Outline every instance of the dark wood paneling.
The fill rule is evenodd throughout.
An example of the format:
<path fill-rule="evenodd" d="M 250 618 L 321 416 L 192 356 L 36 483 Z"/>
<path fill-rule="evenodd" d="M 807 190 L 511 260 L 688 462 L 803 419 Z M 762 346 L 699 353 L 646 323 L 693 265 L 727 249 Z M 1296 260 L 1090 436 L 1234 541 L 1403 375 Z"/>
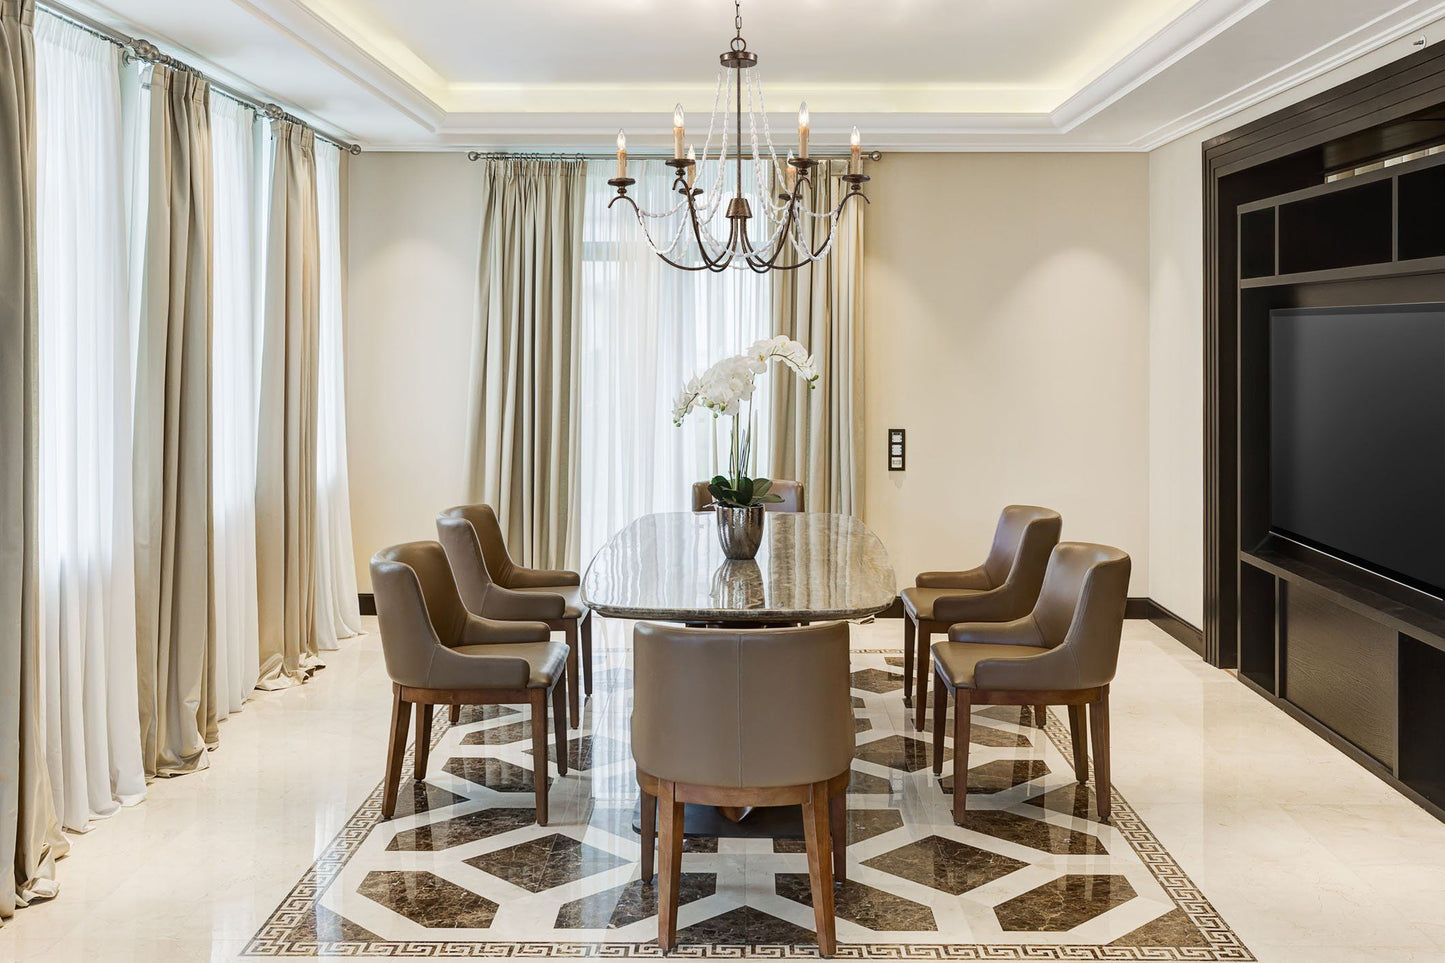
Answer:
<path fill-rule="evenodd" d="M 358 598 L 360 614 L 364 616 L 372 616 L 377 615 L 374 594 L 370 593 L 359 593 Z"/>
<path fill-rule="evenodd" d="M 1397 633 L 1378 622 L 1333 603 L 1328 597 L 1300 583 L 1289 583 L 1283 593 L 1284 667 L 1281 695 L 1385 765 L 1394 766 L 1395 757 Z"/>

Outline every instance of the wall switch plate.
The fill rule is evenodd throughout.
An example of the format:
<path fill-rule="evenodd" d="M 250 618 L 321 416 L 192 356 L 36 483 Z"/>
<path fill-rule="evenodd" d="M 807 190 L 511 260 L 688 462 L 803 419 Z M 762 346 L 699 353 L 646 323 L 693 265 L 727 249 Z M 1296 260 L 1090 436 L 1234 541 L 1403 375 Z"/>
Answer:
<path fill-rule="evenodd" d="M 888 430 L 888 471 L 905 471 L 905 430 L 900 428 L 893 428 Z"/>

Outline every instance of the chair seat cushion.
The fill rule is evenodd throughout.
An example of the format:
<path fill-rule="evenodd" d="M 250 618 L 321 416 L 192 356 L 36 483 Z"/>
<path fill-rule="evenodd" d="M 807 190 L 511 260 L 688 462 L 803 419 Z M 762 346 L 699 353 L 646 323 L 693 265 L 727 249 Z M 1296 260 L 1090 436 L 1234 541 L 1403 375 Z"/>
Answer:
<path fill-rule="evenodd" d="M 903 589 L 901 595 L 904 606 L 909 615 L 917 620 L 934 621 L 934 605 L 939 598 L 964 599 L 985 594 L 981 591 L 972 589 L 907 587 Z"/>
<path fill-rule="evenodd" d="M 455 647 L 451 651 L 462 655 L 478 657 L 524 659 L 528 664 L 531 673 L 527 684 L 529 688 L 550 686 L 564 674 L 568 653 L 568 646 L 562 642 L 539 642 L 535 643 L 505 643 L 461 646 Z M 456 688 L 488 688 L 487 684 L 470 684 L 465 680 L 458 680 L 449 687 Z"/>
<path fill-rule="evenodd" d="M 556 586 L 522 587 L 513 588 L 512 591 L 530 594 L 545 594 L 561 596 L 564 600 L 565 608 L 563 618 L 577 619 L 587 612 L 587 606 L 583 603 L 581 585 L 558 585 Z"/>
<path fill-rule="evenodd" d="M 1045 647 L 999 644 L 952 642 L 940 642 L 932 644 L 932 656 L 934 664 L 955 687 L 973 688 L 975 669 L 979 662 L 997 659 L 1022 659 L 1047 653 L 1053 650 Z"/>

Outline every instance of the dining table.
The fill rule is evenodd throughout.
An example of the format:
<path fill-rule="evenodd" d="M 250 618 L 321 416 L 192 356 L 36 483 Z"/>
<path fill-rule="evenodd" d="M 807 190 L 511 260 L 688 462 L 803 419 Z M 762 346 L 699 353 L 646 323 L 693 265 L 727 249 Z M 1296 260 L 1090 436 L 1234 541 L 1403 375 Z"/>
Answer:
<path fill-rule="evenodd" d="M 894 605 L 897 584 L 891 562 L 881 540 L 860 519 L 846 514 L 766 512 L 762 542 L 754 560 L 730 560 L 723 554 L 713 511 L 648 514 L 639 518 L 612 537 L 589 563 L 582 585 L 584 600 L 593 613 L 610 618 L 672 622 L 711 628 L 758 628 L 790 626 L 822 621 L 866 619 Z M 684 816 L 684 836 L 801 838 L 802 828 L 798 807 L 716 807 L 688 804 Z M 634 829 L 640 831 L 640 811 L 634 814 Z"/>

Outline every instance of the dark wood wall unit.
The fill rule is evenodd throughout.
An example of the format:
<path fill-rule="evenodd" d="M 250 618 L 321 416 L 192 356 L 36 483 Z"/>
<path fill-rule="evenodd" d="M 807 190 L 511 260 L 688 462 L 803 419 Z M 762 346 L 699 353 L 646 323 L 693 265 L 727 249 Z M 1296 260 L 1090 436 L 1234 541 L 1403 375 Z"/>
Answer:
<path fill-rule="evenodd" d="M 1205 224 L 1205 598 L 1204 655 L 1213 665 L 1238 669 L 1237 678 L 1440 818 L 1445 819 L 1445 601 L 1273 532 L 1270 519 L 1269 317 L 1273 309 L 1445 302 L 1445 153 L 1331 181 L 1331 174 L 1445 142 L 1445 45 L 1424 50 L 1206 143 L 1203 148 Z"/>

